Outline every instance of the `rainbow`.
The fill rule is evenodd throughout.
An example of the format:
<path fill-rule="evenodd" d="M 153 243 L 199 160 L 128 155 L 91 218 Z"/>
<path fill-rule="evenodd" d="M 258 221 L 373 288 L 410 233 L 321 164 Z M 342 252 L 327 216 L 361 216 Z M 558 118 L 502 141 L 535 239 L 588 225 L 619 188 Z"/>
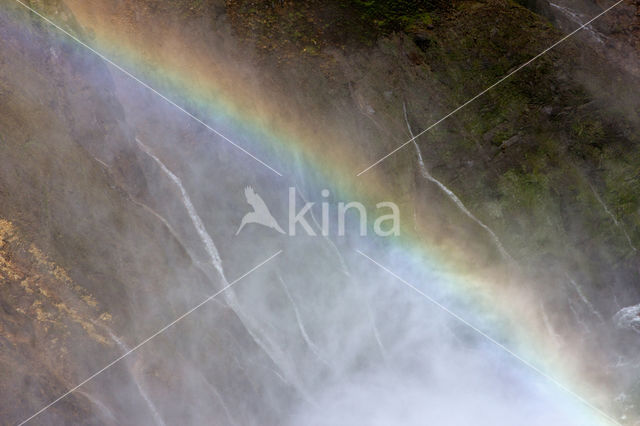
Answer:
<path fill-rule="evenodd" d="M 357 173 L 376 159 L 375 155 L 359 151 L 349 130 L 341 125 L 330 127 L 323 123 L 310 123 L 308 118 L 286 107 L 287 96 L 268 92 L 254 83 L 251 67 L 242 67 L 242 58 L 220 59 L 234 50 L 216 50 L 188 32 L 177 34 L 170 28 L 157 28 L 152 21 L 136 21 L 131 3 L 118 2 L 118 6 L 99 0 L 67 0 L 72 16 L 42 16 L 67 29 L 72 19 L 77 20 L 77 25 L 92 29 L 92 39 L 83 42 L 189 111 L 197 111 L 197 117 L 216 117 L 213 127 L 222 126 L 226 135 L 241 135 L 242 147 L 280 171 L 279 166 L 303 158 L 317 182 L 328 182 L 339 198 L 364 200 L 368 203 L 383 199 L 394 199 L 394 190 L 385 180 L 385 166 L 381 165 L 359 178 Z M 561 387 L 549 383 L 558 401 L 564 401 L 578 424 L 613 424 L 611 420 L 574 397 L 573 392 L 598 405 L 612 397 L 605 384 L 585 373 L 586 368 L 579 347 L 560 355 L 558 346 L 552 342 L 539 317 L 534 295 L 526 293 L 526 278 L 520 277 L 520 289 L 509 289 L 503 283 L 514 279 L 508 268 L 498 267 L 481 271 L 469 271 L 464 265 L 474 255 L 463 250 L 454 242 L 441 242 L 438 233 L 425 224 L 419 234 L 403 228 L 403 237 L 391 240 L 389 250 L 405 265 L 398 265 L 399 270 L 421 269 L 445 271 L 448 289 L 475 312 L 474 316 L 488 317 L 491 330 L 485 333 L 500 341 L 509 341 L 508 346 L 531 365 L 557 380 Z M 93 55 L 66 34 L 52 29 L 59 42 Z M 385 141 L 390 148 L 396 145 L 398 141 Z M 10 15 L 20 8 L 17 2 Z"/>

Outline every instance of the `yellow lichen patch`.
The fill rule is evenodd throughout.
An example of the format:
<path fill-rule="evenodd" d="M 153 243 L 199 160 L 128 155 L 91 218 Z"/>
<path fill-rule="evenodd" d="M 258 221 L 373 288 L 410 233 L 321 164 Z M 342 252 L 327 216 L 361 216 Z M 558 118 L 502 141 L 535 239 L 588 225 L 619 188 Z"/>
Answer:
<path fill-rule="evenodd" d="M 106 312 L 105 312 L 100 315 L 100 320 L 102 320 L 104 322 L 109 322 L 112 320 L 112 316 L 110 313 Z"/>
<path fill-rule="evenodd" d="M 5 278 L 14 281 L 18 281 L 22 279 L 22 277 L 15 265 L 5 257 L 3 252 L 0 251 L 0 278 Z"/>
<path fill-rule="evenodd" d="M 9 242 L 13 242 L 15 239 L 15 231 L 14 227 L 11 222 L 0 218 L 0 244 L 4 244 L 4 241 Z"/>
<path fill-rule="evenodd" d="M 34 292 L 34 290 L 32 289 L 30 281 L 33 279 L 30 277 L 26 279 L 25 279 L 20 282 L 20 285 L 24 290 L 27 294 L 33 294 Z"/>
<path fill-rule="evenodd" d="M 54 304 L 55 308 L 62 312 L 66 313 L 69 318 L 74 322 L 80 325 L 85 331 L 90 336 L 95 340 L 105 345 L 110 345 L 110 341 L 103 336 L 97 333 L 95 328 L 93 324 L 85 319 L 77 313 L 76 309 L 70 308 L 63 302 L 59 302 Z"/>
<path fill-rule="evenodd" d="M 56 321 L 52 318 L 53 316 L 52 314 L 43 310 L 43 303 L 39 300 L 35 300 L 32 305 L 30 309 L 35 315 L 38 321 L 55 323 Z"/>
<path fill-rule="evenodd" d="M 34 258 L 40 266 L 44 267 L 52 275 L 57 279 L 66 283 L 72 283 L 70 278 L 65 270 L 49 260 L 35 245 L 31 244 L 29 252 Z"/>
<path fill-rule="evenodd" d="M 1 219 L 0 220 L 0 278 L 5 278 L 16 282 L 22 278 L 17 267 L 11 262 L 9 258 L 2 249 L 8 244 L 14 242 L 16 239 L 16 234 L 15 229 L 11 222 Z"/>
<path fill-rule="evenodd" d="M 70 335 L 67 328 L 70 322 L 80 325 L 91 339 L 108 346 L 111 342 L 97 331 L 93 323 L 98 314 L 96 310 L 98 306 L 97 300 L 82 287 L 73 282 L 66 270 L 52 261 L 34 244 L 26 243 L 14 225 L 6 220 L 0 218 L 0 279 L 11 284 L 3 291 L 8 291 L 18 301 L 15 307 L 16 311 L 38 322 L 39 326 L 46 332 L 52 324 L 65 330 L 65 335 Z M 111 314 L 103 313 L 99 317 L 102 321 L 111 320 Z M 15 289 L 21 289 L 22 293 L 15 293 Z M 27 253 L 22 247 L 28 247 Z"/>
<path fill-rule="evenodd" d="M 90 306 L 95 308 L 96 306 L 97 308 L 97 301 L 90 295 L 86 294 L 81 297 L 83 301 Z"/>

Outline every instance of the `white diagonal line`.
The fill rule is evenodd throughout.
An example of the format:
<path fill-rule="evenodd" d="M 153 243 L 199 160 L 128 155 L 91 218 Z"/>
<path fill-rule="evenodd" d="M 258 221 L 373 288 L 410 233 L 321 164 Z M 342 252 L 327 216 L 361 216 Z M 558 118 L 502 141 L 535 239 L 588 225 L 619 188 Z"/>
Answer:
<path fill-rule="evenodd" d="M 147 343 L 151 340 L 164 332 L 225 291 L 244 278 L 270 261 L 283 252 L 281 249 L 279 251 L 250 270 L 217 292 L 208 297 L 203 301 L 186 312 L 159 330 L 113 361 L 50 403 L 28 418 L 19 423 L 18 426 L 22 426 L 78 389 L 132 353 Z"/>
<path fill-rule="evenodd" d="M 562 390 L 574 397 L 579 401 L 607 419 L 617 425 L 623 426 L 609 415 L 589 402 L 585 399 L 555 379 L 496 340 L 481 330 L 465 319 L 405 280 L 383 265 L 373 259 L 361 251 L 357 249 L 355 251 L 385 271 L 436 306 L 489 341 L 508 354 L 512 356 L 525 365 L 555 385 Z"/>
<path fill-rule="evenodd" d="M 19 0 L 13 0 L 79 44 L 84 47 L 104 61 L 152 92 L 159 97 L 180 111 L 206 128 L 261 164 L 279 176 L 283 176 L 280 172 L 264 162 L 229 138 L 203 121 L 169 98 L 125 69 L 108 58 L 84 42 L 26 4 Z"/>
<path fill-rule="evenodd" d="M 358 177 L 365 173 L 385 160 L 415 140 L 422 135 L 438 125 L 488 92 L 506 80 L 562 43 L 610 11 L 625 0 L 620 0 L 606 9 L 596 16 L 559 40 L 549 47 L 515 69 L 461 105 L 456 108 L 440 119 L 407 141 L 400 145 L 384 156 L 357 174 Z"/>

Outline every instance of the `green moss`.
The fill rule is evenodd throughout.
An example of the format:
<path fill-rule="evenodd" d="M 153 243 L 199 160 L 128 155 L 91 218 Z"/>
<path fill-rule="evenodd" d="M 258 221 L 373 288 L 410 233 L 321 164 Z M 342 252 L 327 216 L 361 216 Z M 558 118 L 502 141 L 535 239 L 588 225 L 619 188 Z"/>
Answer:
<path fill-rule="evenodd" d="M 634 164 L 640 164 L 636 145 L 629 140 L 630 130 L 621 135 L 618 118 L 604 116 L 602 108 L 596 109 L 585 89 L 571 79 L 573 46 L 569 41 L 523 68 L 429 132 L 428 141 L 423 141 L 423 152 L 444 182 L 450 185 L 471 210 L 498 234 L 512 254 L 533 264 L 543 263 L 547 256 L 571 258 L 597 269 L 610 260 L 595 252 L 605 245 L 615 259 L 628 253 L 628 243 L 594 196 L 591 186 L 597 187 L 602 199 L 635 240 L 640 240 L 639 194 L 640 178 Z M 328 45 L 344 47 L 349 41 L 377 47 L 382 54 L 396 58 L 399 65 L 418 81 L 424 82 L 425 96 L 409 99 L 417 122 L 427 125 L 492 85 L 562 37 L 548 22 L 511 1 L 461 1 L 444 8 L 439 2 L 422 1 L 352 0 L 344 2 L 284 2 L 282 7 L 246 0 L 230 0 L 239 10 L 250 4 L 256 11 L 238 14 L 231 19 L 244 19 L 245 34 L 260 35 L 259 44 L 281 52 L 285 46 L 295 47 L 295 59 L 323 60 L 322 55 Z M 409 167 L 416 159 L 411 154 L 407 159 L 389 166 L 389 170 L 404 170 L 392 179 L 401 187 L 412 182 L 415 177 Z M 385 109 L 386 102 L 382 99 L 376 109 L 379 117 L 398 116 L 398 106 Z M 524 135 L 507 146 L 503 143 L 515 135 Z M 393 31 L 407 33 L 399 36 L 383 37 Z M 403 88 L 392 87 L 402 97 Z"/>
<path fill-rule="evenodd" d="M 533 211 L 541 208 L 548 196 L 549 190 L 549 181 L 548 176 L 538 171 L 526 172 L 521 170 L 511 169 L 502 175 L 499 179 L 498 187 L 505 200 L 505 205 L 509 210 L 519 212 L 524 210 L 529 211 Z"/>
<path fill-rule="evenodd" d="M 606 162 L 607 172 L 605 175 L 605 181 L 607 193 L 606 201 L 611 207 L 612 212 L 616 215 L 618 219 L 622 219 L 628 216 L 636 216 L 640 209 L 640 194 L 637 189 L 640 188 L 640 172 L 635 165 L 640 159 L 637 154 L 634 162 L 629 156 L 625 161 L 620 160 Z"/>
<path fill-rule="evenodd" d="M 604 135 L 604 130 L 601 122 L 597 120 L 583 120 L 575 122 L 572 126 L 572 135 L 578 139 L 585 142 L 590 143 L 594 143 L 601 139 Z"/>
<path fill-rule="evenodd" d="M 382 31 L 395 31 L 402 30 L 413 31 L 432 26 L 433 24 L 433 16 L 429 13 L 443 6 L 445 2 L 430 0 L 399 0 L 395 1 L 387 0 L 353 0 L 353 4 L 360 10 L 361 16 L 364 21 L 371 22 Z"/>

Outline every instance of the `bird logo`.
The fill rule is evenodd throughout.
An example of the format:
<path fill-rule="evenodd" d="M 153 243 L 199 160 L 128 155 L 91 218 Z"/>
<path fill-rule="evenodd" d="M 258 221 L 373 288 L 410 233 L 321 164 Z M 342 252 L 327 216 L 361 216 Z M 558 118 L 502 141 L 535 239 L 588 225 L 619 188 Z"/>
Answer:
<path fill-rule="evenodd" d="M 253 209 L 253 211 L 246 214 L 243 218 L 240 226 L 235 235 L 239 234 L 245 225 L 255 223 L 271 228 L 282 234 L 285 233 L 270 212 L 263 199 L 256 193 L 252 187 L 249 186 L 245 188 L 244 192 L 247 202 Z"/>

